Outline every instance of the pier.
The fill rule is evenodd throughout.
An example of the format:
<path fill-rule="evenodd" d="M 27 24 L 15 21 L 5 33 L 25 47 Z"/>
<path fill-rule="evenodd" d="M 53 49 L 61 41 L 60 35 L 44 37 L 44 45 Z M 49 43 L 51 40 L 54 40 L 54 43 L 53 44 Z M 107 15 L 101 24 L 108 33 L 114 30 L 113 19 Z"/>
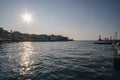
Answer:
<path fill-rule="evenodd" d="M 115 52 L 115 55 L 113 59 L 113 65 L 116 69 L 120 69 L 120 40 L 116 40 L 118 41 L 113 41 L 112 44 L 113 47 Z"/>

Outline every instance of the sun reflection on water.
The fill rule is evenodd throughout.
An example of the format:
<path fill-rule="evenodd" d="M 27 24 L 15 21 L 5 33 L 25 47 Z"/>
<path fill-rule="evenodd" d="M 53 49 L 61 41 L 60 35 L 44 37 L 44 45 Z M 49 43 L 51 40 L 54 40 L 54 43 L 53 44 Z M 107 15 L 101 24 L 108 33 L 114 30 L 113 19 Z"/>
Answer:
<path fill-rule="evenodd" d="M 22 51 L 23 49 L 22 53 L 20 53 L 21 58 L 20 56 L 20 62 L 19 62 L 21 66 L 20 71 L 20 75 L 23 75 L 28 74 L 28 73 L 31 69 L 33 67 L 29 67 L 35 62 L 32 60 L 33 53 L 33 49 L 34 50 L 32 45 L 31 42 L 24 42 L 20 45 L 22 45 Z"/>

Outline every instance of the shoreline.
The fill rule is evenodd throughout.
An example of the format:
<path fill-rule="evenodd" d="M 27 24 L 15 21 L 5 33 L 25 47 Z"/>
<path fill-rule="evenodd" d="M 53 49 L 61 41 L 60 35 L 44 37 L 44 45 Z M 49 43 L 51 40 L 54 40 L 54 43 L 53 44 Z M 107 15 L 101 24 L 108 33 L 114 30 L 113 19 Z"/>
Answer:
<path fill-rule="evenodd" d="M 23 42 L 64 42 L 75 41 L 73 40 L 67 40 L 65 41 L 0 41 L 0 44 L 8 43 L 12 43 Z"/>

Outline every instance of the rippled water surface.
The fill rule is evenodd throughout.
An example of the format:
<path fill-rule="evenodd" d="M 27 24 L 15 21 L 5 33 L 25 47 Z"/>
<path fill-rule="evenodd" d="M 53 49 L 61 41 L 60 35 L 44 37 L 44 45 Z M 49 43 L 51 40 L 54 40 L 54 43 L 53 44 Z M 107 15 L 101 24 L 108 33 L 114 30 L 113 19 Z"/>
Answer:
<path fill-rule="evenodd" d="M 69 42 L 27 42 L 11 43 L 1 44 L 0 47 L 0 80 L 120 80 L 119 75 L 120 77 L 120 71 L 113 68 L 112 59 L 114 55 L 114 51 L 111 45 L 101 45 L 93 44 L 93 41 L 73 41 Z"/>

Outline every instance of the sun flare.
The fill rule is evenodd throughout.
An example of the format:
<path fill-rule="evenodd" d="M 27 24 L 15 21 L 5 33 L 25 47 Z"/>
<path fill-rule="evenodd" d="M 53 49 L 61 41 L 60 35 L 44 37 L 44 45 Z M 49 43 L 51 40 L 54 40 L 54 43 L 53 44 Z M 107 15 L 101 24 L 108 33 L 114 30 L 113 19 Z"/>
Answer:
<path fill-rule="evenodd" d="M 32 19 L 32 14 L 24 13 L 26 14 L 22 15 L 23 19 L 23 21 L 29 23 Z"/>

